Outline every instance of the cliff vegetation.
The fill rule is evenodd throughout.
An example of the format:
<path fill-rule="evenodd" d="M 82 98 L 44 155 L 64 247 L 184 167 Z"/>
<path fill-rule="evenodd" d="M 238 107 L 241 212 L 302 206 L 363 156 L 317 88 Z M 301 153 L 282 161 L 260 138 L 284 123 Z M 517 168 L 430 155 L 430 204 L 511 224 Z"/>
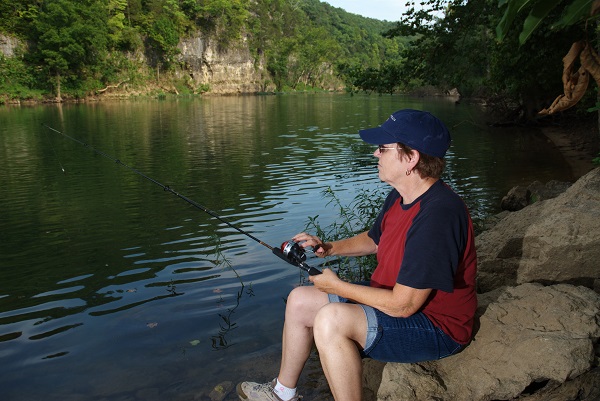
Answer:
<path fill-rule="evenodd" d="M 337 75 L 339 65 L 359 65 L 363 68 L 379 69 L 387 60 L 398 60 L 407 38 L 386 38 L 381 34 L 392 27 L 393 23 L 360 17 L 315 0 L 83 0 L 55 0 L 42 2 L 35 0 L 1 0 L 0 5 L 0 31 L 3 35 L 4 48 L 0 55 L 0 98 L 2 102 L 27 99 L 42 100 L 80 99 L 124 87 L 135 88 L 139 92 L 172 92 L 182 94 L 211 92 L 215 84 L 228 79 L 235 82 L 235 58 L 248 65 L 255 71 L 243 71 L 243 79 L 257 83 L 247 89 L 251 92 L 269 89 L 279 91 L 292 89 L 339 87 L 344 79 Z M 229 77 L 213 78 L 214 65 L 230 65 Z M 201 75 L 205 80 L 193 79 Z M 231 92 L 245 92 L 239 89 Z"/>

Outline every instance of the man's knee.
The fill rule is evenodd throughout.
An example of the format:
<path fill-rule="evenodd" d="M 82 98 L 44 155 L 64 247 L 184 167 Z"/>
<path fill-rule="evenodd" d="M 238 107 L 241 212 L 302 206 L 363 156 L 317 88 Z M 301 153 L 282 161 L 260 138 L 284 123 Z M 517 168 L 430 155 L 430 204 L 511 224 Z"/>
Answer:
<path fill-rule="evenodd" d="M 333 336 L 341 334 L 339 330 L 341 323 L 340 321 L 341 317 L 340 310 L 341 304 L 333 303 L 334 304 L 329 304 L 320 309 L 315 318 L 313 330 L 315 341 L 318 344 L 320 340 L 325 340 L 333 338 Z"/>
<path fill-rule="evenodd" d="M 326 294 L 311 286 L 312 287 L 298 287 L 292 290 L 288 296 L 286 306 L 286 319 L 302 320 L 308 326 L 312 327 L 314 318 L 319 309 L 328 303 L 328 299 Z"/>
<path fill-rule="evenodd" d="M 333 341 L 347 339 L 360 344 L 364 344 L 367 326 L 366 318 L 360 306 L 351 304 L 341 303 L 331 303 L 320 309 L 316 316 L 314 321 L 313 334 L 317 347 L 324 346 Z"/>
<path fill-rule="evenodd" d="M 311 291 L 307 290 L 313 287 L 306 287 L 300 286 L 302 287 L 297 287 L 292 290 L 289 294 L 286 303 L 286 309 L 296 309 L 306 305 L 306 301 L 310 296 Z"/>

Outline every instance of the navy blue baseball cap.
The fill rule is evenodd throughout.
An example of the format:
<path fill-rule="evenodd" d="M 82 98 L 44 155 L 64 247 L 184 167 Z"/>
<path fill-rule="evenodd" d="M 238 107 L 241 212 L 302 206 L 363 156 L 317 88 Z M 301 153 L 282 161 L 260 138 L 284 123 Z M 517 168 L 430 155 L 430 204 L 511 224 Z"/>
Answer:
<path fill-rule="evenodd" d="M 382 124 L 378 127 L 369 129 L 359 130 L 360 137 L 364 141 L 371 144 L 379 145 L 399 142 L 428 155 L 443 158 L 451 143 L 451 137 L 449 131 L 443 122 L 428 112 L 410 109 L 404 109 L 394 113 Z"/>

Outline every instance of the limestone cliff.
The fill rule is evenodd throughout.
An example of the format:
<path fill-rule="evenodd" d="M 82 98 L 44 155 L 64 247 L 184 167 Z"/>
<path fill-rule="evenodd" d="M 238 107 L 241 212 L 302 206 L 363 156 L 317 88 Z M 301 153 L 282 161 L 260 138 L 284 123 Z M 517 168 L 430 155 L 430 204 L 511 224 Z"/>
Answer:
<path fill-rule="evenodd" d="M 262 58 L 257 59 L 251 55 L 246 39 L 242 40 L 237 44 L 221 50 L 214 39 L 198 33 L 193 36 L 182 40 L 178 46 L 180 53 L 178 61 L 182 67 L 175 72 L 177 78 L 185 79 L 190 87 L 196 90 L 203 87 L 208 88 L 211 94 L 232 94 L 266 92 L 274 90 L 274 86 L 270 82 Z"/>
<path fill-rule="evenodd" d="M 242 39 L 238 43 L 232 44 L 226 49 L 220 49 L 215 39 L 198 32 L 193 36 L 181 40 L 178 46 L 180 53 L 177 57 L 174 69 L 168 73 L 161 75 L 160 85 L 171 91 L 172 87 L 167 83 L 173 78 L 184 81 L 189 88 L 195 93 L 207 92 L 213 94 L 235 94 L 269 92 L 275 89 L 266 70 L 263 57 L 254 57 L 251 53 L 246 39 Z M 15 57 L 18 48 L 25 46 L 20 40 L 6 35 L 0 35 L 0 53 L 7 57 Z M 144 93 L 143 88 L 132 88 L 130 84 L 120 86 L 115 82 L 108 85 L 111 90 L 99 91 L 105 95 L 111 95 L 117 92 L 132 93 Z M 138 53 L 130 56 L 138 64 L 147 66 L 151 64 L 148 56 Z M 157 75 L 149 73 L 153 81 Z M 154 82 L 147 86 L 154 88 Z"/>
<path fill-rule="evenodd" d="M 20 44 L 19 40 L 12 37 L 0 34 L 0 53 L 7 57 L 14 57 L 17 50 Z"/>

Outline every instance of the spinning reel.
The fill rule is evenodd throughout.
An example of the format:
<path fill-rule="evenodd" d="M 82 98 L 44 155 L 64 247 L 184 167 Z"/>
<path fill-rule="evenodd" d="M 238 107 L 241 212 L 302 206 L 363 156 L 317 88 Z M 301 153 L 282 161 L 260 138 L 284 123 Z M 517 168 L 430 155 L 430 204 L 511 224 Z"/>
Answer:
<path fill-rule="evenodd" d="M 281 250 L 286 257 L 294 264 L 301 264 L 306 261 L 306 255 L 305 251 L 299 244 L 295 242 L 290 240 L 285 242 L 281 246 Z"/>
<path fill-rule="evenodd" d="M 306 251 L 297 243 L 291 240 L 282 243 L 281 247 L 276 251 L 280 251 L 282 255 L 280 256 L 286 260 L 290 263 L 299 267 L 305 270 L 311 275 L 321 274 L 322 272 L 319 270 L 306 264 Z M 274 248 L 273 252 L 277 254 L 277 253 Z"/>

